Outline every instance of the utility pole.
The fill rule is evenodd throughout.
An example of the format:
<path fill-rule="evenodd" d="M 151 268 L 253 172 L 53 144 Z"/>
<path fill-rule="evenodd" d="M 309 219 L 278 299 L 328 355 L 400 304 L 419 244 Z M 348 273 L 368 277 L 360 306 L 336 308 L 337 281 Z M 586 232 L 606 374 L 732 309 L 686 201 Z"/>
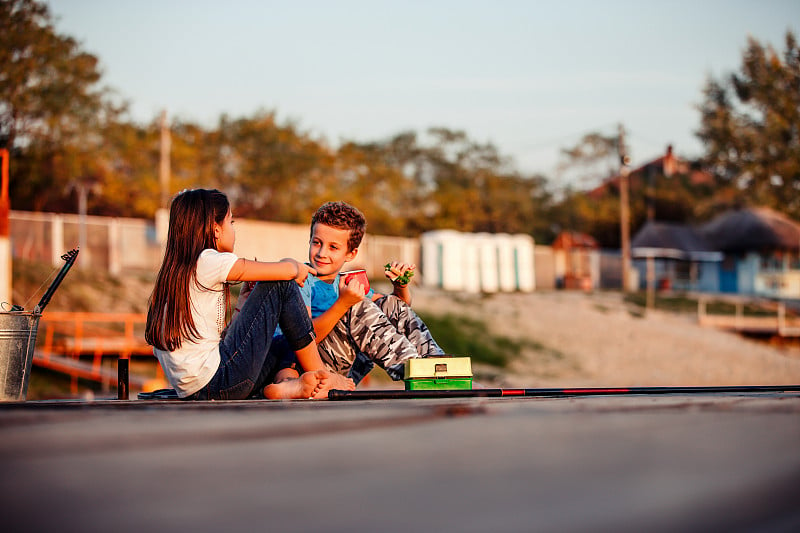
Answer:
<path fill-rule="evenodd" d="M 170 201 L 170 196 L 169 192 L 170 188 L 171 170 L 170 164 L 171 142 L 171 136 L 166 111 L 162 111 L 160 125 L 160 146 L 159 179 L 161 192 L 160 205 L 155 214 L 156 237 L 159 243 L 165 243 L 167 238 Z"/>
<path fill-rule="evenodd" d="M 159 177 L 161 192 L 161 203 L 160 208 L 169 209 L 169 186 L 171 170 L 170 164 L 171 138 L 167 115 L 167 111 L 162 111 L 160 123 L 160 154 Z"/>
<path fill-rule="evenodd" d="M 621 248 L 622 286 L 623 293 L 629 291 L 630 283 L 630 225 L 629 202 L 629 187 L 628 178 L 630 170 L 629 165 L 630 161 L 625 144 L 625 134 L 623 125 L 619 123 L 618 132 L 618 152 L 620 160 L 620 214 Z"/>

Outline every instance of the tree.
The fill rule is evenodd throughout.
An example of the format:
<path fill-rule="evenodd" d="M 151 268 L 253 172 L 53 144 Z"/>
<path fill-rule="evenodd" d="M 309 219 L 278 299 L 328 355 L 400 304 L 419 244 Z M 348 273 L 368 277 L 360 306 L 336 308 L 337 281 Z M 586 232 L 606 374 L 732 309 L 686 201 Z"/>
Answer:
<path fill-rule="evenodd" d="M 63 207 L 58 203 L 68 196 L 68 184 L 78 181 L 96 182 L 108 174 L 109 163 L 98 154 L 104 142 L 101 130 L 109 121 L 113 121 L 123 108 L 112 105 L 107 98 L 107 91 L 97 87 L 101 77 L 96 56 L 83 51 L 74 39 L 56 33 L 48 7 L 34 0 L 0 0 L 0 85 L 0 142 L 11 149 L 17 162 L 14 176 L 24 178 L 12 180 L 12 195 L 27 199 L 31 208 Z"/>
<path fill-rule="evenodd" d="M 559 163 L 558 172 L 562 181 L 571 184 L 584 184 L 591 183 L 596 184 L 601 180 L 617 172 L 619 168 L 619 153 L 618 146 L 619 140 L 617 135 L 604 135 L 598 132 L 591 132 L 584 135 L 577 145 L 560 150 L 565 159 Z"/>
<path fill-rule="evenodd" d="M 785 38 L 785 49 L 781 57 L 771 46 L 765 46 L 751 37 L 743 54 L 740 71 L 723 80 L 708 79 L 704 91 L 704 100 L 699 109 L 701 113 L 701 126 L 697 133 L 705 147 L 704 161 L 714 173 L 721 187 L 718 196 L 723 202 L 747 203 L 751 202 L 776 208 L 800 219 L 800 49 L 793 33 L 788 31 Z"/>

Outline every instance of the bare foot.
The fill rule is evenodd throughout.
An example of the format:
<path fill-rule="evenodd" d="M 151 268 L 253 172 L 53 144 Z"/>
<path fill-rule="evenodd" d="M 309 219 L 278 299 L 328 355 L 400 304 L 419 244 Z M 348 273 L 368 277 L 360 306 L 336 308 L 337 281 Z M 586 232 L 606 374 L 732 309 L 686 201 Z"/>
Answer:
<path fill-rule="evenodd" d="M 341 390 L 348 390 L 350 391 L 355 390 L 356 386 L 353 380 L 344 376 L 334 373 L 333 374 L 334 388 Z"/>
<path fill-rule="evenodd" d="M 334 389 L 341 390 L 355 390 L 355 385 L 352 379 L 346 377 L 333 372 L 319 371 L 327 375 L 328 379 L 324 380 L 321 380 L 319 385 L 315 391 L 314 398 L 317 399 L 327 399 L 328 393 L 329 391 Z"/>
<path fill-rule="evenodd" d="M 286 379 L 278 383 L 267 385 L 264 389 L 264 396 L 268 399 L 308 399 L 317 396 L 316 392 L 320 387 L 320 383 L 323 377 L 317 372 L 307 372 L 295 379 Z"/>
<path fill-rule="evenodd" d="M 273 383 L 279 383 L 288 379 L 296 379 L 300 377 L 298 371 L 293 368 L 284 368 L 277 372 L 274 378 Z"/>

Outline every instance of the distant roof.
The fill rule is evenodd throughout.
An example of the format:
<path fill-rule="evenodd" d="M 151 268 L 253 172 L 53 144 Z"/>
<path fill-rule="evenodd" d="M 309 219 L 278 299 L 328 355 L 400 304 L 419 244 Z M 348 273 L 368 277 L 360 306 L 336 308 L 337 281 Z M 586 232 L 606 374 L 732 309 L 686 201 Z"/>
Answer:
<path fill-rule="evenodd" d="M 651 257 L 703 261 L 722 261 L 722 254 L 711 246 L 694 228 L 680 224 L 648 221 L 636 234 L 631 241 L 631 253 L 633 258 L 642 258 Z"/>
<path fill-rule="evenodd" d="M 573 248 L 598 249 L 600 244 L 591 236 L 587 234 L 574 231 L 565 230 L 558 235 L 553 243 L 553 248 L 560 249 Z"/>
<path fill-rule="evenodd" d="M 800 249 L 800 224 L 780 213 L 765 207 L 756 208 L 744 208 L 723 213 L 704 225 L 700 227 L 700 232 L 706 240 L 719 250 L 729 252 L 769 249 Z"/>
<path fill-rule="evenodd" d="M 629 186 L 632 191 L 644 185 L 645 180 L 656 179 L 656 176 L 663 176 L 667 179 L 676 174 L 682 174 L 687 175 L 690 183 L 694 185 L 713 183 L 713 176 L 706 171 L 692 168 L 689 162 L 674 155 L 672 146 L 668 146 L 665 155 L 660 156 L 629 170 Z M 604 180 L 601 184 L 586 193 L 590 198 L 598 199 L 607 194 L 609 188 L 619 189 L 621 176 L 617 174 Z"/>

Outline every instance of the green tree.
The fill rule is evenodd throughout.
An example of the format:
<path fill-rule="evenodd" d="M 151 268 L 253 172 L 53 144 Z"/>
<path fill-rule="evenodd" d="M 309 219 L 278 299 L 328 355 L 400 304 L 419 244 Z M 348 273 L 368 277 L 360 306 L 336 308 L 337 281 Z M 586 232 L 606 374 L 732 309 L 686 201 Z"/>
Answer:
<path fill-rule="evenodd" d="M 14 179 L 11 184 L 11 193 L 16 200 L 32 209 L 63 208 L 76 183 L 95 183 L 107 176 L 110 168 L 109 162 L 98 154 L 103 145 L 102 129 L 122 111 L 122 107 L 111 104 L 106 90 L 98 86 L 101 76 L 96 57 L 82 50 L 73 38 L 56 33 L 48 7 L 34 0 L 1 0 L 0 5 L 0 87 L 0 141 L 13 151 L 15 162 Z"/>
<path fill-rule="evenodd" d="M 577 231 L 593 236 L 602 246 L 618 247 L 620 240 L 619 190 L 615 178 L 619 169 L 618 135 L 605 135 L 596 131 L 585 134 L 576 145 L 560 150 L 564 158 L 560 163 L 558 170 L 558 180 L 562 190 L 558 193 L 559 201 L 551 208 L 550 215 L 553 234 L 563 230 Z M 635 196 L 635 188 L 632 188 L 632 207 L 636 205 Z"/>
<path fill-rule="evenodd" d="M 591 132 L 584 135 L 575 146 L 560 150 L 565 159 L 558 164 L 558 172 L 560 181 L 571 184 L 597 184 L 601 180 L 616 173 L 619 168 L 618 136 L 614 135 L 610 136 L 597 132 Z"/>
<path fill-rule="evenodd" d="M 366 208 L 372 230 L 390 234 L 413 236 L 428 230 L 446 228 L 472 232 L 507 232 L 540 235 L 545 224 L 545 204 L 549 201 L 542 176 L 528 177 L 517 174 L 492 144 L 475 143 L 464 132 L 432 127 L 427 133 L 428 143 L 422 143 L 416 132 L 403 132 L 386 141 L 366 144 L 346 144 L 337 155 L 337 162 L 348 170 L 341 176 L 349 189 L 344 190 Z"/>
<path fill-rule="evenodd" d="M 318 198 L 320 190 L 330 183 L 332 168 L 332 151 L 306 133 L 299 131 L 294 123 L 276 124 L 274 113 L 259 111 L 251 117 L 232 120 L 223 115 L 216 134 L 218 165 L 217 185 L 228 191 L 237 207 L 239 216 L 287 222 L 306 222 L 310 204 Z"/>
<path fill-rule="evenodd" d="M 781 55 L 770 46 L 765 46 L 751 37 L 743 54 L 740 71 L 722 80 L 709 79 L 704 89 L 704 101 L 699 107 L 701 114 L 701 126 L 697 134 L 705 146 L 705 163 L 714 173 L 721 187 L 717 195 L 719 203 L 753 203 L 770 206 L 786 212 L 796 218 L 800 218 L 800 49 L 793 33 L 788 31 L 785 38 L 785 49 Z"/>

